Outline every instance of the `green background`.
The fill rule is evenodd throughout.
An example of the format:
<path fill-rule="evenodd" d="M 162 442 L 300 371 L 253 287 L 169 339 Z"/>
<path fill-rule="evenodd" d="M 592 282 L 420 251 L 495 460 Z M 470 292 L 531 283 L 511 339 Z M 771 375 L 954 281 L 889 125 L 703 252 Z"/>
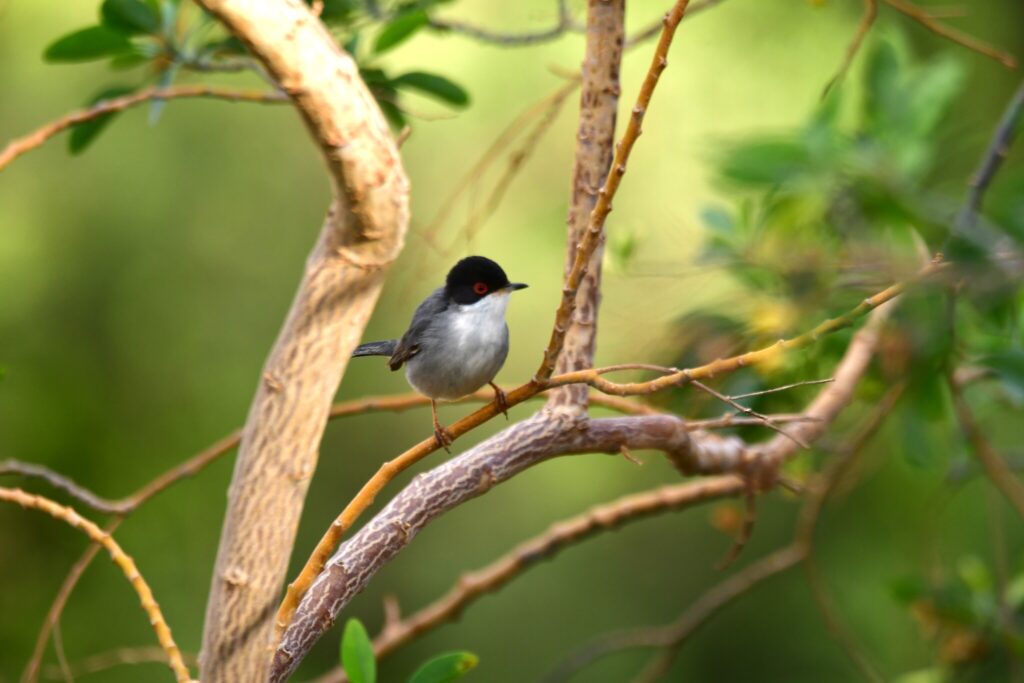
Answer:
<path fill-rule="evenodd" d="M 126 113 L 81 157 L 70 157 L 61 138 L 19 160 L 0 176 L 0 366 L 0 456 L 44 463 L 111 498 L 123 495 L 243 423 L 262 363 L 278 330 L 330 198 L 321 159 L 289 107 L 175 100 L 152 127 L 144 107 Z M 683 24 L 609 223 L 609 240 L 635 235 L 638 249 L 629 270 L 610 268 L 605 280 L 597 363 L 672 362 L 678 350 L 671 323 L 687 311 L 732 307 L 734 291 L 719 270 L 691 265 L 703 232 L 699 209 L 724 195 L 710 180 L 713 154 L 723 143 L 744 135 L 792 127 L 806 119 L 846 50 L 861 9 L 856 1 L 730 0 Z M 440 233 L 441 251 L 418 235 L 475 160 L 519 112 L 564 82 L 550 68 L 577 69 L 584 44 L 579 35 L 531 48 L 502 49 L 459 37 L 422 34 L 385 57 L 389 69 L 428 69 L 465 85 L 474 102 L 457 115 L 429 100 L 408 98 L 409 109 L 422 114 L 401 152 L 412 183 L 412 231 L 365 335 L 366 340 L 399 336 L 417 301 L 437 285 L 455 258 L 477 252 L 500 260 L 512 279 L 531 283 L 511 304 L 512 353 L 498 380 L 505 385 L 525 381 L 540 360 L 560 291 L 577 100 L 572 97 L 486 227 L 468 243 L 460 231 L 465 203 Z M 648 520 L 565 551 L 382 664 L 382 680 L 402 680 L 421 660 L 443 649 L 469 649 L 482 658 L 470 681 L 534 681 L 571 648 L 608 629 L 669 621 L 723 575 L 712 568 L 730 544 L 703 508 Z M 878 440 L 869 451 L 867 483 L 828 509 L 819 536 L 819 561 L 843 617 L 887 677 L 929 665 L 934 653 L 908 611 L 889 595 L 892 580 L 971 553 L 991 557 L 985 484 L 978 478 L 954 492 L 943 485 L 944 468 L 910 465 L 893 438 Z M 378 628 L 383 595 L 395 594 L 408 613 L 443 593 L 463 570 L 479 567 L 554 521 L 609 499 L 679 478 L 660 457 L 644 453 L 644 468 L 601 455 L 564 458 L 533 469 L 437 521 L 379 575 L 345 613 Z M 824 629 L 801 572 L 795 570 L 762 585 L 716 618 L 686 644 L 673 675 L 680 680 L 847 681 L 859 676 Z M 231 465 L 229 457 L 145 505 L 116 534 L 154 589 L 181 648 L 196 653 Z M 96 21 L 94 2 L 51 3 L 0 0 L 0 138 L 8 140 L 86 102 L 97 89 L 134 80 L 102 65 L 45 65 L 40 53 L 56 36 Z M 85 544 L 82 536 L 42 515 L 4 507 L 0 515 L 0 682 L 17 680 L 54 592 Z M 429 415 L 422 410 L 347 419 L 328 425 L 289 574 L 293 576 L 324 528 L 379 464 L 429 433 Z M 968 176 L 1019 76 L 884 11 L 878 34 L 900 26 L 918 53 L 953 52 L 967 65 L 968 82 L 943 133 L 943 155 L 934 183 L 957 187 Z M 61 621 L 70 661 L 117 647 L 152 645 L 154 637 L 120 573 L 102 558 L 88 570 Z M 1024 56 L 1024 6 L 1017 0 L 974 0 L 956 27 Z M 554 21 L 554 2 L 462 0 L 445 13 L 489 26 L 532 30 Z M 774 494 L 762 502 L 757 531 L 740 564 L 789 541 L 797 505 Z M 338 398 L 407 391 L 404 379 L 375 358 L 351 363 Z M 596 665 L 579 680 L 625 681 L 648 654 L 634 651 Z M 630 106 L 653 46 L 628 53 L 623 71 L 623 111 Z M 308 677 L 336 663 L 340 629 L 325 638 L 297 677 Z M 169 680 L 164 666 L 118 668 L 91 678 L 108 681 Z M 626 26 L 643 26 L 663 12 L 665 3 L 631 2 Z M 1009 553 L 1018 572 L 1024 540 L 1016 517 L 1007 517 Z M 505 426 L 497 419 L 457 443 L 457 452 Z M 257 79 L 220 77 L 216 81 L 258 88 Z M 458 405 L 442 411 L 449 422 L 469 410 Z M 513 408 L 512 420 L 527 416 L 534 404 Z M 391 492 L 444 453 L 402 477 Z"/>

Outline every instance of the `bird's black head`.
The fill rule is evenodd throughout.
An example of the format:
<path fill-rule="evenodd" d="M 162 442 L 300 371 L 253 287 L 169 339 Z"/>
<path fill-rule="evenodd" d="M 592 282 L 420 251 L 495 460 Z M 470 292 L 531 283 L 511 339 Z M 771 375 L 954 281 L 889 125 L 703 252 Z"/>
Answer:
<path fill-rule="evenodd" d="M 504 271 L 496 262 L 481 256 L 470 256 L 459 261 L 448 273 L 445 290 L 448 297 L 459 304 L 472 304 L 496 292 L 507 293 L 528 286 L 521 283 L 510 283 Z"/>

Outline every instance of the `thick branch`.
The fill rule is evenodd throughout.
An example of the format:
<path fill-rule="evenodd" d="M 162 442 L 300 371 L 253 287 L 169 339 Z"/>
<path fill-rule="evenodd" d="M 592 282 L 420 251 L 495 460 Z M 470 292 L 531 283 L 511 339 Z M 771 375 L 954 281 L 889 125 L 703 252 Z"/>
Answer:
<path fill-rule="evenodd" d="M 229 494 L 227 510 L 204 625 L 201 673 L 203 683 L 262 681 L 266 677 L 273 611 L 285 574 L 310 477 L 315 469 L 319 444 L 333 396 L 378 297 L 388 267 L 402 248 L 408 221 L 408 183 L 388 128 L 354 61 L 338 47 L 328 30 L 301 0 L 199 0 L 202 6 L 220 19 L 235 36 L 241 39 L 294 101 L 324 157 L 333 183 L 335 198 L 307 264 L 299 290 L 267 362 L 245 426 Z"/>
<path fill-rule="evenodd" d="M 164 88 L 153 87 L 123 96 L 101 101 L 90 107 L 64 116 L 49 123 L 28 134 L 11 141 L 0 152 L 0 171 L 20 156 L 43 145 L 46 141 L 73 126 L 113 112 L 117 112 L 151 100 L 164 100 L 182 98 L 210 98 L 231 101 L 240 101 L 270 103 L 283 103 L 289 100 L 283 93 L 234 90 L 210 86 L 177 86 Z"/>
<path fill-rule="evenodd" d="M 139 572 L 132 558 L 126 554 L 111 536 L 92 522 L 82 517 L 71 508 L 60 505 L 43 497 L 27 493 L 21 490 L 0 487 L 0 500 L 17 504 L 24 508 L 41 511 L 83 532 L 90 540 L 103 546 L 134 589 L 162 647 L 178 683 L 190 683 L 192 679 L 166 622 L 148 584 Z"/>
<path fill-rule="evenodd" d="M 596 419 L 583 424 L 557 419 L 543 411 L 424 474 L 420 474 L 372 520 L 338 549 L 305 595 L 276 653 L 271 681 L 283 681 L 323 633 L 330 627 L 340 610 L 357 594 L 377 571 L 408 544 L 430 521 L 529 467 L 557 455 L 598 452 L 617 454 L 623 445 L 631 449 L 653 448 L 676 452 L 676 457 L 696 465 L 700 462 L 736 461 L 744 447 L 740 440 L 708 436 L 696 443 L 681 420 L 667 415 Z"/>
<path fill-rule="evenodd" d="M 625 0 L 590 0 L 588 6 L 586 51 L 581 71 L 582 77 L 579 119 L 572 182 L 571 200 L 568 217 L 567 254 L 565 277 L 569 277 L 575 263 L 577 246 L 581 243 L 597 200 L 597 191 L 606 181 L 612 163 L 616 118 L 620 89 L 619 76 L 625 35 L 624 22 Z M 556 372 L 560 373 L 592 367 L 596 345 L 597 321 L 600 302 L 601 270 L 604 248 L 603 231 L 591 254 L 577 292 L 575 306 L 556 366 Z M 550 394 L 549 407 L 564 409 L 575 416 L 586 411 L 588 391 L 585 386 L 575 385 L 557 389 Z"/>

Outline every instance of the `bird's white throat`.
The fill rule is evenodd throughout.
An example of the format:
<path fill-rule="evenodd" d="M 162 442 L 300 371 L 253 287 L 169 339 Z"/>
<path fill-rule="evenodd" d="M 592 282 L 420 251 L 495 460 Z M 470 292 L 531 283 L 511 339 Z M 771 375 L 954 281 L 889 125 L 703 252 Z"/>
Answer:
<path fill-rule="evenodd" d="M 492 341 L 497 342 L 504 339 L 505 331 L 505 315 L 509 300 L 509 292 L 496 292 L 472 304 L 458 304 L 452 312 L 453 326 L 452 332 L 457 344 L 461 345 L 466 342 L 474 346 Z"/>

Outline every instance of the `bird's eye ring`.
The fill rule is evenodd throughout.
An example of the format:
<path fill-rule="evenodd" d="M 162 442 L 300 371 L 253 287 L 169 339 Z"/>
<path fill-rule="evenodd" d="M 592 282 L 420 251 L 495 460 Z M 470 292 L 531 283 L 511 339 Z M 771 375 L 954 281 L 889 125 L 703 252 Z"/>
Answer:
<path fill-rule="evenodd" d="M 482 282 L 478 282 L 473 285 L 473 290 L 476 294 L 481 296 L 485 295 L 488 291 L 488 287 L 486 283 Z"/>

